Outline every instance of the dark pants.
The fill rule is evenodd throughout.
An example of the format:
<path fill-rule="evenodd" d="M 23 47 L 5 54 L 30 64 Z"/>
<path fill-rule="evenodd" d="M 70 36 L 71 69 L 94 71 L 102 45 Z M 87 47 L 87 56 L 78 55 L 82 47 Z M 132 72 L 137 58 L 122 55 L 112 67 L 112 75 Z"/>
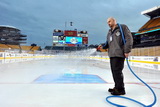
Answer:
<path fill-rule="evenodd" d="M 124 90 L 124 86 L 123 75 L 122 71 L 124 67 L 124 62 L 125 58 L 117 57 L 111 57 L 110 60 L 111 69 L 113 77 L 113 79 L 115 83 L 115 88 L 120 90 Z"/>

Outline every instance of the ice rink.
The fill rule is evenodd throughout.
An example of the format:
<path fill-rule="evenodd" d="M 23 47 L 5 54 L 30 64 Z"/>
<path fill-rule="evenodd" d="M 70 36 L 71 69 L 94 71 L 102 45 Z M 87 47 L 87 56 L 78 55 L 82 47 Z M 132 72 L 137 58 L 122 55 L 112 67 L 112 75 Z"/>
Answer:
<path fill-rule="evenodd" d="M 25 61 L 14 62 L 13 59 L 1 60 L 0 69 L 0 107 L 115 107 L 110 104 L 106 102 L 106 97 L 112 95 L 107 91 L 109 87 L 110 88 L 114 87 L 112 76 L 111 74 L 109 62 L 106 62 L 93 59 L 83 58 L 79 58 L 67 56 L 56 56 L 56 57 L 48 59 L 31 60 Z M 126 64 L 123 71 L 126 90 L 126 95 L 123 95 L 137 100 L 147 105 L 151 104 L 154 99 L 152 94 L 149 89 L 133 76 Z M 145 64 L 146 68 L 144 67 L 142 63 L 135 63 L 131 62 L 132 68 L 138 76 L 151 86 L 155 92 L 157 97 L 157 102 L 154 107 L 160 107 L 160 74 L 159 65 L 149 64 Z M 133 102 L 122 99 L 116 98 L 114 99 L 110 99 L 114 102 L 130 107 L 142 107 Z"/>

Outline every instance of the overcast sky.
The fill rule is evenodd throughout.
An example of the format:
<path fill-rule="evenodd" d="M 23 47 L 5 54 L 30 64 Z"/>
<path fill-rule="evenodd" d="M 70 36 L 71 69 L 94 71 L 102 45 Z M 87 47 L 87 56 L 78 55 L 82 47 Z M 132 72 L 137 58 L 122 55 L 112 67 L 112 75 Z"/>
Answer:
<path fill-rule="evenodd" d="M 131 31 L 138 31 L 139 28 L 149 20 L 149 18 L 141 14 L 141 12 L 147 9 L 160 5 L 160 0 L 0 0 L 0 25 L 8 25 L 13 26 L 20 29 L 22 33 L 28 35 L 27 40 L 27 45 L 31 45 L 29 44 L 35 43 L 40 46 L 44 47 L 46 45 L 52 45 L 52 33 L 54 29 L 62 29 L 62 30 L 66 29 L 70 30 L 74 29 L 83 30 L 87 30 L 89 34 L 89 44 L 97 44 L 105 42 L 107 32 L 109 28 L 106 22 L 106 19 L 111 16 L 116 18 L 118 23 L 126 24 Z M 69 26 L 69 22 L 73 22 L 73 27 Z M 65 22 L 67 22 L 67 26 L 65 29 Z"/>

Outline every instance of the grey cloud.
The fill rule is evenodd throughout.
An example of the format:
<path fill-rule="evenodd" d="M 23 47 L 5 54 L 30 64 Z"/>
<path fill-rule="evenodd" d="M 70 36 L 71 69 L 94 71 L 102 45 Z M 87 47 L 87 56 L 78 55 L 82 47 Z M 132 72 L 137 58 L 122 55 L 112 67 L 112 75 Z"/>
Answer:
<path fill-rule="evenodd" d="M 88 30 L 89 34 L 89 44 L 98 44 L 105 41 L 106 35 L 109 28 L 106 23 L 106 19 L 111 16 L 115 17 L 119 23 L 123 23 L 128 25 L 131 31 L 136 31 L 149 19 L 141 15 L 140 12 L 153 7 L 160 3 L 158 0 L 151 0 L 153 1 L 147 0 L 143 1 L 137 0 L 85 0 L 12 0 L 8 1 L 4 0 L 0 0 L 0 24 L 13 26 L 17 27 L 21 29 L 23 33 L 28 35 L 28 44 L 35 42 L 39 45 L 52 45 L 52 29 L 65 29 L 65 22 L 67 22 L 67 28 L 70 29 L 76 28 L 80 30 Z M 69 23 L 70 21 L 74 22 L 73 27 L 69 27 Z"/>

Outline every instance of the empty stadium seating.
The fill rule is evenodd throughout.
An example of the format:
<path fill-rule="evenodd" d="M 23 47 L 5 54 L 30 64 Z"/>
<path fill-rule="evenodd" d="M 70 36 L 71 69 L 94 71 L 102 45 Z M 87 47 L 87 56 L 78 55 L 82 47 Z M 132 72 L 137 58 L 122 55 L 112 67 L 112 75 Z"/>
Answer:
<path fill-rule="evenodd" d="M 32 53 L 35 51 L 40 49 L 40 47 L 38 46 L 26 46 L 14 45 L 0 44 L 0 49 L 1 51 L 6 50 L 23 50 L 28 52 L 28 53 L 32 51 L 34 51 Z"/>
<path fill-rule="evenodd" d="M 146 24 L 141 27 L 138 33 L 140 33 L 145 32 L 150 30 L 159 29 L 160 27 L 160 17 L 157 18 L 151 19 L 146 23 Z"/>

